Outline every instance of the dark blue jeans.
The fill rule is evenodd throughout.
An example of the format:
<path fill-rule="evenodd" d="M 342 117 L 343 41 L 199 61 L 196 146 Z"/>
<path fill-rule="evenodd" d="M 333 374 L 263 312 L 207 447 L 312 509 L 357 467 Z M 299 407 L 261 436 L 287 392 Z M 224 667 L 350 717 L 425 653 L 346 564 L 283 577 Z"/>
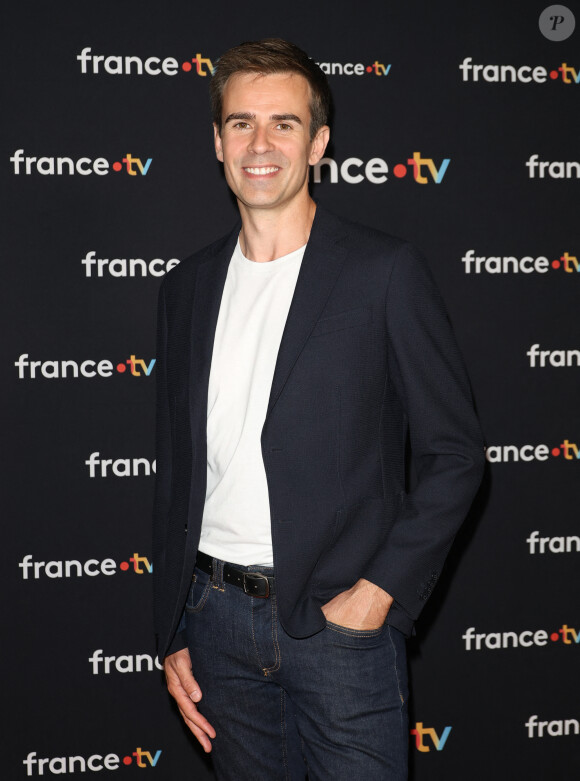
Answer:
<path fill-rule="evenodd" d="M 218 781 L 304 781 L 307 773 L 309 781 L 404 781 L 407 777 L 408 738 L 406 649 L 404 636 L 388 624 L 374 631 L 356 631 L 328 622 L 324 630 L 303 640 L 290 637 L 279 624 L 275 594 L 266 599 L 248 596 L 238 587 L 222 582 L 223 562 L 214 560 L 215 580 L 197 568 L 186 606 L 186 625 L 193 672 L 203 692 L 199 708 L 216 730 L 212 755 Z M 237 566 L 241 569 L 272 574 L 273 569 Z"/>

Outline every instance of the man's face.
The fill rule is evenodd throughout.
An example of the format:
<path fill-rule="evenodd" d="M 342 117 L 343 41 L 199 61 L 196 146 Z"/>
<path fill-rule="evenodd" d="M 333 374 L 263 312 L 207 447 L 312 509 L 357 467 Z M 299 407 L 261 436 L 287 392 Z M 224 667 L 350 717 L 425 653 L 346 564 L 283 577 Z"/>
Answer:
<path fill-rule="evenodd" d="M 310 90 L 307 80 L 299 74 L 274 74 L 262 76 L 250 73 L 239 73 L 229 79 L 224 90 L 221 135 L 214 124 L 215 147 L 218 160 L 223 161 L 226 180 L 241 204 L 250 209 L 274 209 L 286 206 L 296 198 L 307 197 L 308 169 L 322 158 L 328 139 L 328 127 L 321 128 L 314 139 L 310 141 Z"/>

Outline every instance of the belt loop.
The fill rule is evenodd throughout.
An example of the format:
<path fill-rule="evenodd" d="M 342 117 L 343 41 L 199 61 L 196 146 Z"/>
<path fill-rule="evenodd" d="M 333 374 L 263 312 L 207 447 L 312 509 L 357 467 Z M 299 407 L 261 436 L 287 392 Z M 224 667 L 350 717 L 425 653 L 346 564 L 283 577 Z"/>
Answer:
<path fill-rule="evenodd" d="M 224 589 L 223 576 L 223 570 L 224 562 L 216 558 L 212 558 L 212 579 L 214 588 L 222 590 Z"/>

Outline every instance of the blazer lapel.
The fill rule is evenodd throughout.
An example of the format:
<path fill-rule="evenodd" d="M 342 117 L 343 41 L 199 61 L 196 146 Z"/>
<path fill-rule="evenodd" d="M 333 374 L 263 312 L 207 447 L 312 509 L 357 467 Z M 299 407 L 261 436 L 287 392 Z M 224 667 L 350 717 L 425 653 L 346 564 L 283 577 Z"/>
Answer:
<path fill-rule="evenodd" d="M 347 251 L 341 242 L 345 232 L 339 219 L 323 209 L 318 205 L 309 240 L 305 251 L 277 357 L 266 418 L 267 420 L 281 393 L 290 373 L 319 317 L 340 273 Z"/>
<path fill-rule="evenodd" d="M 215 333 L 222 296 L 230 260 L 235 247 L 240 228 L 239 222 L 222 243 L 215 248 L 207 261 L 201 263 L 197 271 L 191 323 L 190 396 L 192 407 L 192 432 L 196 432 L 198 425 L 203 424 L 205 429 L 207 414 L 207 393 Z"/>
<path fill-rule="evenodd" d="M 266 417 L 267 420 L 281 393 L 290 373 L 321 313 L 340 273 L 347 251 L 341 240 L 345 234 L 339 219 L 318 205 L 310 236 L 305 252 L 278 352 Z M 241 227 L 239 222 L 229 235 L 213 251 L 208 260 L 200 264 L 197 272 L 191 326 L 190 400 L 192 412 L 192 436 L 196 439 L 203 429 L 205 435 L 207 419 L 207 393 L 215 333 L 222 295 L 229 265 Z"/>

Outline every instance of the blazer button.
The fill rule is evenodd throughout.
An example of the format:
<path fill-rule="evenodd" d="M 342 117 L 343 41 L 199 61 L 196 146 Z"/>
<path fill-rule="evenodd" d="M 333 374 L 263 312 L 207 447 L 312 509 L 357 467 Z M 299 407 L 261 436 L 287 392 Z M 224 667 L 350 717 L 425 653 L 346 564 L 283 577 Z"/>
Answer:
<path fill-rule="evenodd" d="M 187 533 L 188 531 L 188 527 L 186 524 L 184 527 L 184 533 Z"/>

